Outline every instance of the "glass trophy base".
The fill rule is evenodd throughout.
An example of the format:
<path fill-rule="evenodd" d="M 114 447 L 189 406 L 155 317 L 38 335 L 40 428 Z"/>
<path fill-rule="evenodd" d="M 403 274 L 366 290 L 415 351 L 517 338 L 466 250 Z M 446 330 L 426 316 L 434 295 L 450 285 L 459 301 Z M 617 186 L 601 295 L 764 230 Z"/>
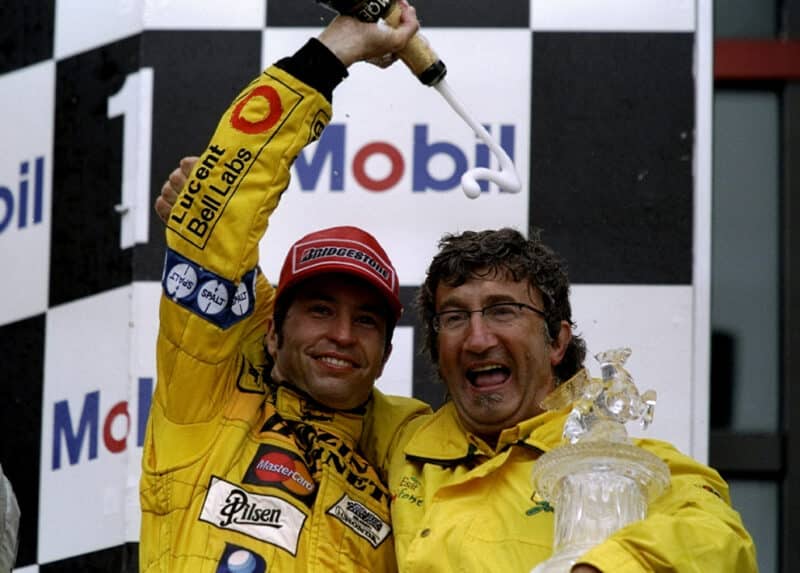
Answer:
<path fill-rule="evenodd" d="M 536 486 L 538 494 L 546 499 L 554 500 L 562 487 L 564 479 L 585 475 L 602 476 L 600 475 L 617 476 L 637 484 L 648 501 L 657 498 L 669 485 L 669 470 L 664 462 L 652 453 L 626 442 L 587 441 L 559 447 L 541 456 L 534 467 L 532 478 Z"/>
<path fill-rule="evenodd" d="M 665 463 L 653 454 L 626 442 L 595 441 L 567 445 L 542 455 L 534 467 L 533 478 L 538 495 L 551 501 L 555 509 L 554 524 L 554 555 L 535 569 L 533 573 L 568 573 L 579 557 L 619 529 L 646 516 L 648 502 L 662 493 L 669 485 L 669 471 Z"/>

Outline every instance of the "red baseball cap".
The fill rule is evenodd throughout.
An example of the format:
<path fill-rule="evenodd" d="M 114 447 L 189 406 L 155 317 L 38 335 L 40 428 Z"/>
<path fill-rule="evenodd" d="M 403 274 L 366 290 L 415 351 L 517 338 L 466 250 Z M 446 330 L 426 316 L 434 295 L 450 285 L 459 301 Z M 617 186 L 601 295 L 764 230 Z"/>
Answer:
<path fill-rule="evenodd" d="M 286 256 L 280 275 L 276 293 L 276 301 L 285 293 L 302 281 L 322 273 L 344 273 L 361 278 L 376 288 L 383 295 L 397 322 L 402 314 L 402 305 L 399 298 L 399 285 L 396 271 L 381 245 L 371 234 L 359 228 L 351 226 L 338 226 L 314 232 L 303 237 L 293 244 Z"/>

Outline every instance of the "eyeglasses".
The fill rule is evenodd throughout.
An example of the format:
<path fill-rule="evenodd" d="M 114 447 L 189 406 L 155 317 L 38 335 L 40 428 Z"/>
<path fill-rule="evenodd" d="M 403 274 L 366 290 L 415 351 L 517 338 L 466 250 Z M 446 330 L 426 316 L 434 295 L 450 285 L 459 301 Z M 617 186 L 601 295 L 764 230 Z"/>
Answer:
<path fill-rule="evenodd" d="M 488 326 L 507 326 L 517 321 L 522 317 L 524 308 L 546 318 L 545 312 L 528 304 L 517 302 L 501 302 L 478 309 L 472 310 L 447 310 L 434 315 L 432 323 L 434 331 L 439 332 L 445 331 L 450 332 L 456 332 L 464 329 L 469 322 L 472 313 L 479 313 Z"/>

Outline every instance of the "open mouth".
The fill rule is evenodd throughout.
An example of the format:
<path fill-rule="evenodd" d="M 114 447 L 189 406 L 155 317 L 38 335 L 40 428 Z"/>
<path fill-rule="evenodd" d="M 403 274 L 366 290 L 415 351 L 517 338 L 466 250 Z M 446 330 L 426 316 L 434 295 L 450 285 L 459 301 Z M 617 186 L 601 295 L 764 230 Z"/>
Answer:
<path fill-rule="evenodd" d="M 469 369 L 466 374 L 466 378 L 473 387 L 480 388 L 485 388 L 499 386 L 506 382 L 510 376 L 511 372 L 509 368 L 500 364 L 488 364 L 478 367 Z"/>

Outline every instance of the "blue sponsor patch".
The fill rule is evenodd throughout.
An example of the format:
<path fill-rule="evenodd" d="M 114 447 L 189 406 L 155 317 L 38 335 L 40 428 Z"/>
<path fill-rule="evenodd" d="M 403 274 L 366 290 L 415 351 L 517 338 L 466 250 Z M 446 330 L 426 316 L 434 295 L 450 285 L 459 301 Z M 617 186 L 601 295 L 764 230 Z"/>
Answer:
<path fill-rule="evenodd" d="M 231 543 L 226 543 L 225 549 L 219 563 L 216 573 L 266 573 L 266 564 L 263 558 L 250 550 Z"/>
<path fill-rule="evenodd" d="M 165 295 L 173 301 L 221 328 L 226 329 L 252 313 L 255 301 L 255 283 L 257 268 L 246 273 L 238 285 L 206 269 L 173 251 L 168 248 L 166 256 L 162 285 Z"/>

